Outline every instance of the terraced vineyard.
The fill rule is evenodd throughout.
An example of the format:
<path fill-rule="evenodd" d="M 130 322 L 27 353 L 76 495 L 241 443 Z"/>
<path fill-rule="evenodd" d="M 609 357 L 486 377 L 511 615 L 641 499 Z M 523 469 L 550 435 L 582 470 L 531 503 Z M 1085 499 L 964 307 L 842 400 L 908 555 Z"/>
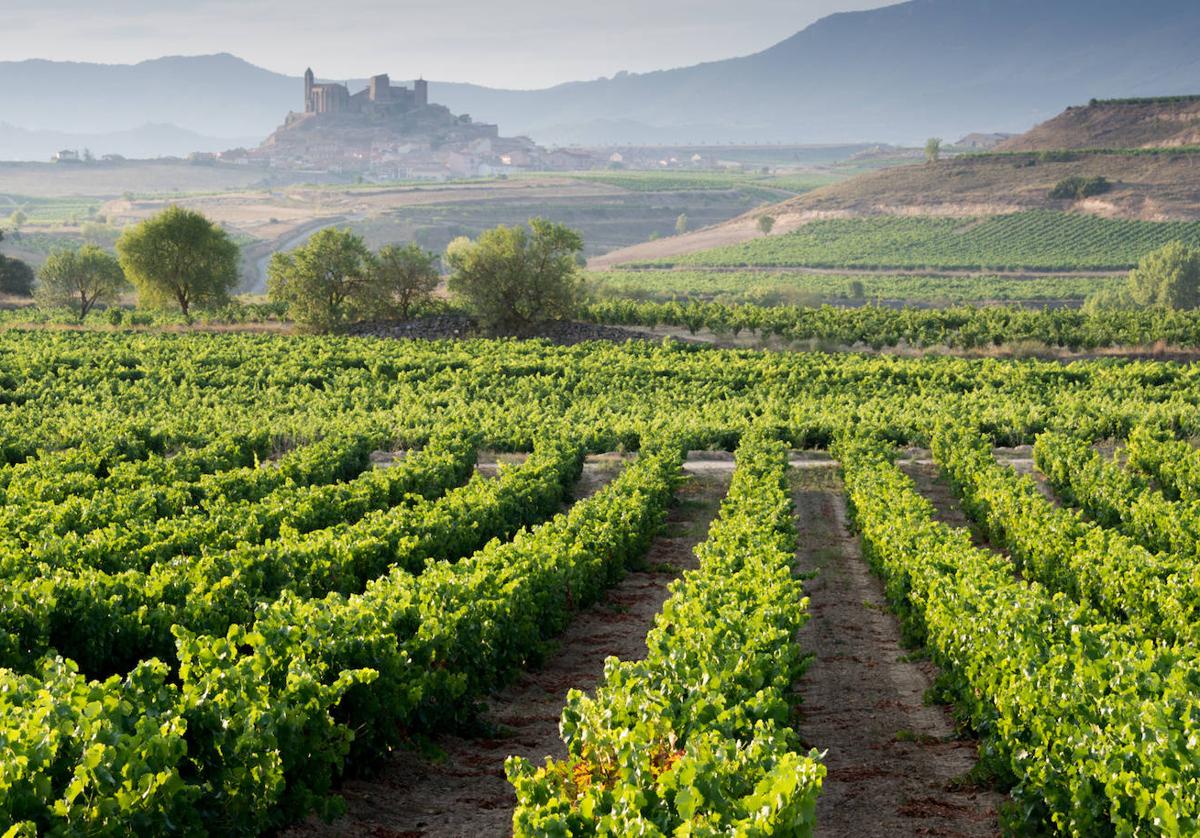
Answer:
<path fill-rule="evenodd" d="M 1152 222 L 1104 218 L 1090 215 L 1041 210 L 972 219 L 894 216 L 814 221 L 792 232 L 672 258 L 649 266 L 801 267 L 924 270 L 1042 270 L 1047 271 L 1116 270 L 1133 267 L 1142 256 L 1175 239 L 1200 246 L 1200 222 Z"/>
<path fill-rule="evenodd" d="M 1040 362 L 725 351 L 665 342 L 556 348 L 540 342 L 402 342 L 370 339 L 5 330 L 0 340 L 0 820 L 6 835 L 306 834 L 729 835 L 995 834 L 999 831 L 1187 835 L 1200 831 L 1200 769 L 1190 757 L 1200 706 L 1197 657 L 1200 455 L 1186 439 L 1200 434 L 1200 380 L 1191 367 L 1158 362 Z M 414 764 L 446 754 L 454 817 L 439 818 Z M 1044 469 L 1036 478 L 1001 465 L 993 448 L 1020 445 L 1025 470 Z"/>

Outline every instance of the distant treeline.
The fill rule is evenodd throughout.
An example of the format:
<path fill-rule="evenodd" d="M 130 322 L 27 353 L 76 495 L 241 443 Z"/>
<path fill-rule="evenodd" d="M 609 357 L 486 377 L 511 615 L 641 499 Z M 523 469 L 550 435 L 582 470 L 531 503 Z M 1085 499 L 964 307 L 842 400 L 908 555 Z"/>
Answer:
<path fill-rule="evenodd" d="M 1143 105 L 1166 104 L 1184 104 L 1200 101 L 1200 94 L 1165 96 L 1155 97 L 1138 97 L 1107 99 L 1100 99 L 1094 98 L 1089 101 L 1089 106 L 1114 105 Z"/>

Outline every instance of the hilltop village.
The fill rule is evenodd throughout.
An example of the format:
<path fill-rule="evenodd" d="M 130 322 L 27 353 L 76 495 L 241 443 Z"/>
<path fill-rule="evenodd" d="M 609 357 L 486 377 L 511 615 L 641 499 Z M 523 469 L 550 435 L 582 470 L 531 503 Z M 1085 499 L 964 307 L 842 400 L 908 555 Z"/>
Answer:
<path fill-rule="evenodd" d="M 468 115 L 455 115 L 446 107 L 430 102 L 428 83 L 418 79 L 411 87 L 394 85 L 386 73 L 370 78 L 365 88 L 351 94 L 348 84 L 318 82 L 311 68 L 304 75 L 303 111 L 289 113 L 284 123 L 258 149 L 227 152 L 220 159 L 264 163 L 274 168 L 309 169 L 342 173 L 360 173 L 382 178 L 430 178 L 486 176 L 529 167 L 545 153 L 529 138 L 502 138 L 497 125 L 474 122 Z"/>
<path fill-rule="evenodd" d="M 729 167 L 712 150 L 691 148 L 636 147 L 610 148 L 543 148 L 527 137 L 503 137 L 498 125 L 474 121 L 469 115 L 455 115 L 449 108 L 430 101 L 429 82 L 419 78 L 409 86 L 394 84 L 387 73 L 370 77 L 362 89 L 352 93 L 350 83 L 318 81 L 311 67 L 303 76 L 303 109 L 289 113 L 281 126 L 255 149 L 239 148 L 216 154 L 192 154 L 191 162 L 236 164 L 337 174 L 361 175 L 371 180 L 434 179 L 494 176 L 523 171 L 590 171 L 606 169 L 686 169 L 711 170 Z"/>

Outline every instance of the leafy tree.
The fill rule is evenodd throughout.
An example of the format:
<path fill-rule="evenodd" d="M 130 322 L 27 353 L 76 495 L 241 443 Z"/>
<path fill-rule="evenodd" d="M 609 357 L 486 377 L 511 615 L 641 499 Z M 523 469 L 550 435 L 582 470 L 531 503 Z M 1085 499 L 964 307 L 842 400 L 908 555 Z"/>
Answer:
<path fill-rule="evenodd" d="M 446 261 L 452 272 L 448 286 L 487 327 L 499 332 L 522 333 L 538 322 L 570 318 L 582 301 L 584 287 L 575 257 L 584 249 L 580 234 L 564 226 L 536 217 L 529 222 L 529 228 L 501 226 L 484 233 L 475 242 L 465 238 L 456 239 L 447 250 Z"/>
<path fill-rule="evenodd" d="M 32 294 L 34 279 L 34 272 L 28 264 L 21 260 L 0 256 L 0 293 L 8 294 L 13 296 L 28 297 Z"/>
<path fill-rule="evenodd" d="M 925 155 L 927 163 L 932 164 L 939 161 L 943 144 L 943 140 L 940 138 L 932 137 L 927 140 L 925 146 Z"/>
<path fill-rule="evenodd" d="M 33 291 L 35 275 L 31 265 L 21 260 L 6 257 L 3 267 L 0 271 L 0 291 L 16 296 L 27 297 L 31 296 Z"/>
<path fill-rule="evenodd" d="M 34 277 L 33 270 L 23 261 L 0 255 L 0 293 L 28 297 L 32 292 Z M 3 231 L 0 231 L 0 241 L 3 241 Z"/>
<path fill-rule="evenodd" d="M 239 248 L 224 231 L 200 213 L 172 205 L 162 212 L 123 232 L 116 244 L 122 269 L 137 289 L 140 303 L 159 306 L 177 304 L 186 318 L 190 318 L 191 307 L 215 306 L 227 302 L 231 291 L 238 281 Z"/>
<path fill-rule="evenodd" d="M 1200 307 L 1200 250 L 1191 248 L 1176 240 L 1143 257 L 1137 268 L 1131 271 L 1125 287 L 1100 290 L 1086 299 L 1083 311 L 1089 315 L 1117 309 L 1128 308 L 1189 309 Z"/>
<path fill-rule="evenodd" d="M 306 329 L 316 331 L 329 331 L 339 327 L 352 317 L 377 315 L 386 308 L 387 300 L 376 279 L 372 256 L 362 238 L 347 230 L 328 228 L 315 233 L 307 243 L 290 252 L 274 254 L 268 268 L 268 294 L 272 301 L 286 303 L 290 318 Z"/>
<path fill-rule="evenodd" d="M 1128 287 L 1129 295 L 1135 306 L 1180 309 L 1191 309 L 1200 306 L 1200 250 L 1191 248 L 1181 242 L 1176 241 L 1167 244 L 1142 258 L 1138 267 L 1131 272 Z"/>
<path fill-rule="evenodd" d="M 408 318 L 413 307 L 428 300 L 440 282 L 441 277 L 436 263 L 438 258 L 414 243 L 405 246 L 387 245 L 378 252 L 373 265 L 372 279 L 377 291 L 393 304 L 400 318 Z"/>
<path fill-rule="evenodd" d="M 689 220 L 686 214 L 680 214 L 677 219 L 675 227 L 677 235 L 683 235 L 687 233 L 689 228 Z"/>
<path fill-rule="evenodd" d="M 757 229 L 765 236 L 769 236 L 773 230 L 777 220 L 772 216 L 768 214 L 763 214 L 757 220 Z"/>
<path fill-rule="evenodd" d="M 21 228 L 28 220 L 27 214 L 22 209 L 17 209 L 12 212 L 9 218 L 10 229 L 15 233 L 19 232 Z"/>
<path fill-rule="evenodd" d="M 39 270 L 37 296 L 42 304 L 53 307 L 70 307 L 83 320 L 98 302 L 111 303 L 128 284 L 120 264 L 116 257 L 96 246 L 88 244 L 76 250 L 58 250 L 52 253 Z"/>
<path fill-rule="evenodd" d="M 118 230 L 103 223 L 89 221 L 83 223 L 80 230 L 80 235 L 86 243 L 101 246 L 113 245 L 118 235 Z"/>

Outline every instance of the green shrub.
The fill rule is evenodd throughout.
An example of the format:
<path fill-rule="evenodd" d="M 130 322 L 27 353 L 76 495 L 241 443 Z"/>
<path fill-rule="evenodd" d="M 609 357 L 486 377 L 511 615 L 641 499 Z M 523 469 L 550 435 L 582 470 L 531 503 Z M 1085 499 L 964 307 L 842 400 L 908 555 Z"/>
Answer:
<path fill-rule="evenodd" d="M 1072 200 L 1080 200 L 1102 194 L 1111 190 L 1112 184 L 1103 176 L 1086 177 L 1080 176 L 1071 176 L 1058 182 L 1050 193 L 1051 199 Z"/>

